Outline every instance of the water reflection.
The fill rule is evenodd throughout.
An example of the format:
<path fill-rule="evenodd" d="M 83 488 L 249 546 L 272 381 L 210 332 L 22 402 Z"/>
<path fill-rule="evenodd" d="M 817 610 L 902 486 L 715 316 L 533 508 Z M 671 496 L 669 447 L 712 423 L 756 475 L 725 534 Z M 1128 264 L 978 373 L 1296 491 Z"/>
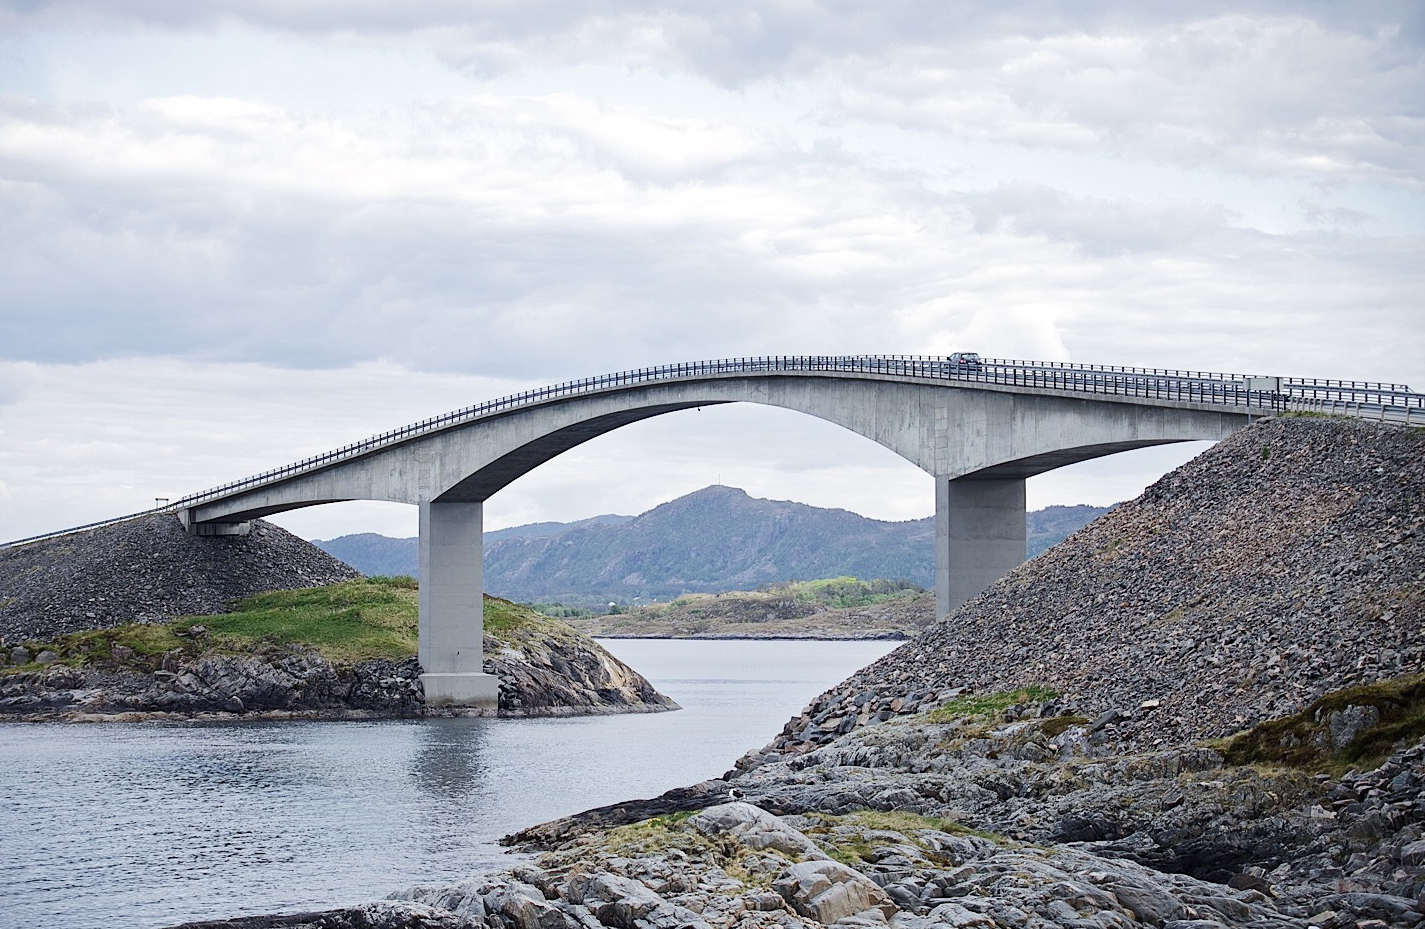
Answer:
<path fill-rule="evenodd" d="M 311 910 L 359 903 L 415 883 L 458 879 L 511 864 L 493 839 L 525 826 L 617 800 L 649 796 L 720 773 L 744 750 L 764 743 L 813 695 L 889 649 L 886 643 L 721 643 L 622 641 L 613 649 L 686 708 L 676 713 L 545 720 L 450 720 L 106 725 L 0 724 L 0 926 L 46 925 L 47 929 L 132 929 L 251 914 Z"/>
<path fill-rule="evenodd" d="M 453 799 L 467 796 L 482 788 L 487 778 L 485 754 L 488 750 L 489 726 L 496 721 L 479 718 L 428 719 L 415 727 L 417 747 L 410 764 L 411 781 L 418 790 L 437 799 Z"/>

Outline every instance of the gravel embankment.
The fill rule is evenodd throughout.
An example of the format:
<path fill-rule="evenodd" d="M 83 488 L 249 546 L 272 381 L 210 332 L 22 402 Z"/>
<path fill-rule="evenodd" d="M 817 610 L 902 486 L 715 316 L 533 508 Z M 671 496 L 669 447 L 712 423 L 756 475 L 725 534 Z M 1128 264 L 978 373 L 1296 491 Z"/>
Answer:
<path fill-rule="evenodd" d="M 272 590 L 320 586 L 361 577 L 356 570 L 301 539 L 272 524 L 258 519 L 249 535 L 240 537 L 201 537 L 188 535 L 174 515 L 156 515 L 0 551 L 0 644 L 14 644 L 33 639 L 51 639 L 62 634 L 138 621 L 153 622 L 180 615 L 208 615 L 227 611 L 235 600 Z"/>
<path fill-rule="evenodd" d="M 1242 430 L 991 587 L 929 631 L 818 698 L 760 756 L 811 750 L 868 723 L 929 709 L 960 690 L 983 692 L 1040 684 L 1060 691 L 1066 704 L 1090 716 L 1114 712 L 1111 730 L 1128 748 L 1183 744 L 1240 730 L 1264 719 L 1291 715 L 1324 693 L 1425 667 L 1425 431 L 1332 419 L 1268 420 Z"/>

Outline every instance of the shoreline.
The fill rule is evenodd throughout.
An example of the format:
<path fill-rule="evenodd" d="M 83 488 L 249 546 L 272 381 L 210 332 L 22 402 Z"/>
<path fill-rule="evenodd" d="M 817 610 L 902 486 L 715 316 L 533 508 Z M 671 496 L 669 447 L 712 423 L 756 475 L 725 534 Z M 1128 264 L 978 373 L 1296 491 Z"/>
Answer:
<path fill-rule="evenodd" d="M 265 710 L 246 712 L 207 711 L 196 713 L 169 711 L 125 711 L 106 713 L 55 710 L 30 713 L 0 712 L 0 724 L 31 724 L 54 723 L 79 724 L 166 722 L 202 722 L 280 721 L 285 720 L 331 722 L 416 720 L 458 718 L 517 719 L 565 718 L 599 716 L 632 715 L 678 711 L 683 707 L 642 705 L 634 707 L 589 706 L 585 707 L 552 707 L 533 710 L 492 710 L 457 707 L 438 708 L 415 713 L 395 713 L 359 709 L 337 710 Z"/>
<path fill-rule="evenodd" d="M 683 640 L 704 641 L 787 641 L 791 642 L 814 641 L 837 642 L 877 642 L 894 641 L 907 642 L 912 640 L 914 636 L 902 634 L 874 636 L 780 635 L 770 635 L 764 636 L 729 634 L 723 635 L 700 634 L 696 635 L 627 635 L 592 633 L 587 633 L 591 638 L 617 640 L 660 640 L 679 641 Z"/>

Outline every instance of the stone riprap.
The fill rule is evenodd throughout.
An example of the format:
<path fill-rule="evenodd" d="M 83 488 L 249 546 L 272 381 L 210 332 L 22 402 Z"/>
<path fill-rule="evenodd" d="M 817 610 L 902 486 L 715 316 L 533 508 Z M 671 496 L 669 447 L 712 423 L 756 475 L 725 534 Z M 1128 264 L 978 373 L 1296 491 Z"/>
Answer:
<path fill-rule="evenodd" d="M 188 535 L 174 515 L 154 515 L 0 551 L 0 644 L 16 644 L 29 640 L 47 640 L 66 633 L 114 626 L 129 622 L 155 622 L 181 615 L 208 615 L 227 611 L 234 601 L 266 591 L 320 586 L 361 577 L 359 572 L 299 538 L 264 520 L 254 521 L 250 535 L 238 537 L 204 537 Z"/>
<path fill-rule="evenodd" d="M 986 590 L 929 631 L 813 701 L 769 747 L 742 760 L 743 767 L 784 752 L 809 751 L 861 726 L 927 710 L 961 694 L 1048 685 L 1090 718 L 1113 714 L 1104 724 L 1127 746 L 1175 745 L 1240 730 L 1265 719 L 1292 714 L 1328 691 L 1425 667 L 1425 430 L 1316 418 L 1267 420 L 1243 429 Z"/>

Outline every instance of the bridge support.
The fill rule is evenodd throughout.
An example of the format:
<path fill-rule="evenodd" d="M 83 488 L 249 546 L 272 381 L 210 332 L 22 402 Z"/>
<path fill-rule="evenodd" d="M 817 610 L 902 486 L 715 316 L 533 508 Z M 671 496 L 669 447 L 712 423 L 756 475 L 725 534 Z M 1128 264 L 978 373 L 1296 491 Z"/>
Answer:
<path fill-rule="evenodd" d="M 424 672 L 421 676 L 427 706 L 460 706 L 494 711 L 498 704 L 498 679 L 483 672 L 483 504 L 476 502 L 430 502 L 419 504 L 419 659 Z"/>
<path fill-rule="evenodd" d="M 941 618 L 1022 563 L 1026 555 L 1026 509 L 1025 480 L 1021 478 L 958 478 L 936 477 L 936 616 Z"/>

